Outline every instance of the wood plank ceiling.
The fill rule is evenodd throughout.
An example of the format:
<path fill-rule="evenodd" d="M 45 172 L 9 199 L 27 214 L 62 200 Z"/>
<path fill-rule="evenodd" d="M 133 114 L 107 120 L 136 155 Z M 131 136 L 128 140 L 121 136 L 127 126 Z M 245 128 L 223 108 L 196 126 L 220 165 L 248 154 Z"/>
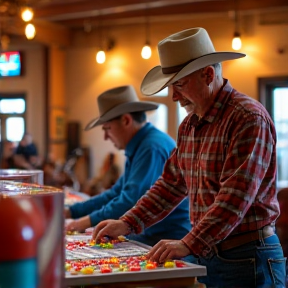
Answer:
<path fill-rule="evenodd" d="M 227 13 L 236 9 L 241 13 L 248 13 L 252 11 L 265 11 L 286 9 L 288 12 L 288 0 L 107 0 L 103 1 L 95 0 L 26 0 L 31 3 L 35 13 L 33 22 L 37 29 L 37 41 L 41 42 L 45 44 L 57 43 L 64 46 L 69 45 L 73 31 L 77 29 L 82 29 L 87 21 L 92 25 L 96 25 L 101 20 L 103 26 L 107 25 L 126 24 L 144 22 L 145 17 L 149 16 L 154 19 L 161 19 L 161 17 L 178 16 L 180 17 L 189 14 L 212 13 Z M 0 22 L 2 34 L 7 34 L 11 36 L 25 37 L 23 33 L 25 25 L 18 15 L 6 15 L 2 10 L 8 2 L 23 2 L 24 0 L 0 0 Z"/>

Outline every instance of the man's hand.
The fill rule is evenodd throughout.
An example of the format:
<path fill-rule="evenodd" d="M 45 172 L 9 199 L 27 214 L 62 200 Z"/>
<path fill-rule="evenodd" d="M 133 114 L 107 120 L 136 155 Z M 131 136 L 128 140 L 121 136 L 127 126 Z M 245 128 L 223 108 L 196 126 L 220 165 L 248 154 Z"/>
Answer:
<path fill-rule="evenodd" d="M 64 210 L 64 215 L 65 219 L 67 219 L 71 218 L 71 213 L 69 207 L 65 207 Z"/>
<path fill-rule="evenodd" d="M 94 230 L 92 234 L 92 239 L 96 241 L 96 243 L 99 243 L 102 238 L 107 236 L 113 239 L 118 239 L 118 236 L 126 235 L 130 233 L 129 227 L 128 224 L 121 220 L 105 220 L 101 222 L 94 228 Z"/>
<path fill-rule="evenodd" d="M 69 219 L 65 224 L 65 228 L 66 232 L 70 232 L 75 231 L 80 232 L 84 232 L 87 228 L 91 227 L 91 223 L 89 215 L 75 220 Z"/>
<path fill-rule="evenodd" d="M 170 259 L 180 259 L 186 256 L 191 254 L 191 253 L 187 246 L 180 240 L 162 240 L 152 247 L 152 248 L 147 255 L 147 258 L 153 261 L 160 263 L 164 263 L 166 260 Z"/>

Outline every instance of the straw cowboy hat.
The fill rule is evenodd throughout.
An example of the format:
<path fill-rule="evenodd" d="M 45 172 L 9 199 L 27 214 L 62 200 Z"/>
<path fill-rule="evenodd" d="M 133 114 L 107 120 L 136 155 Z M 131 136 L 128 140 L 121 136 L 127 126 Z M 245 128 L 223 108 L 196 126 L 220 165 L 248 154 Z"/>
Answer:
<path fill-rule="evenodd" d="M 233 52 L 216 52 L 212 42 L 207 32 L 204 28 L 191 28 L 171 35 L 158 43 L 158 50 L 161 66 L 156 66 L 147 73 L 141 84 L 141 92 L 145 95 L 150 96 L 160 91 L 167 86 L 188 75 L 204 67 L 227 60 L 232 60 L 246 56 L 245 54 Z"/>
<path fill-rule="evenodd" d="M 154 110 L 158 108 L 157 104 L 153 102 L 149 102 L 139 101 L 138 97 L 135 90 L 130 84 L 126 86 L 122 86 L 108 90 L 99 95 L 97 99 L 99 112 L 100 116 L 92 120 L 85 128 L 85 130 L 89 130 L 95 126 L 104 124 L 104 123 L 124 114 L 134 112 Z"/>

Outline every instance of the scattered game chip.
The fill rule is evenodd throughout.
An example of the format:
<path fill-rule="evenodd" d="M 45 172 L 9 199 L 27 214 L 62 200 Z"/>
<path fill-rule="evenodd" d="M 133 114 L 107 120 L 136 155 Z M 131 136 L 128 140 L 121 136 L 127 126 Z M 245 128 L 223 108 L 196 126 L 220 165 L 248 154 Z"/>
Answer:
<path fill-rule="evenodd" d="M 77 235 L 80 233 L 77 231 L 67 231 L 66 234 L 69 235 Z"/>
<path fill-rule="evenodd" d="M 125 236 L 121 235 L 119 237 L 118 235 L 118 240 L 122 242 L 128 241 L 128 240 Z"/>

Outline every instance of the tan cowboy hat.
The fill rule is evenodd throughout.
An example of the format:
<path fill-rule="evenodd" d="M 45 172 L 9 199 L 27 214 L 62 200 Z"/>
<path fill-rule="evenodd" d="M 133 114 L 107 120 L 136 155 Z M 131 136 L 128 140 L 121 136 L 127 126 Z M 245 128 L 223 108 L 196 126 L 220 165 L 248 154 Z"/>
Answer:
<path fill-rule="evenodd" d="M 207 32 L 204 28 L 191 28 L 171 35 L 158 43 L 158 50 L 161 66 L 156 66 L 147 73 L 141 84 L 141 92 L 145 95 L 150 96 L 162 90 L 167 86 L 188 75 L 198 70 L 207 66 L 222 62 L 222 61 L 240 58 L 246 56 L 245 54 L 233 52 L 216 52 L 212 42 Z"/>
<path fill-rule="evenodd" d="M 130 84 L 126 86 L 122 86 L 108 90 L 99 95 L 97 99 L 99 112 L 100 116 L 88 123 L 84 130 L 89 130 L 94 127 L 102 124 L 126 113 L 130 113 L 134 112 L 154 110 L 158 108 L 158 104 L 151 102 L 143 101 L 139 101 L 135 89 Z"/>

